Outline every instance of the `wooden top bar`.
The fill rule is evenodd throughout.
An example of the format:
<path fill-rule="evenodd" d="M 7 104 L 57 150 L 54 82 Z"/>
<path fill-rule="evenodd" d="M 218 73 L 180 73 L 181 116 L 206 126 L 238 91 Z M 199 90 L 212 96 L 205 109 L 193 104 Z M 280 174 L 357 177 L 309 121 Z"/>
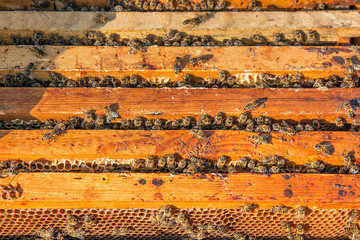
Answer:
<path fill-rule="evenodd" d="M 215 161 L 223 154 L 235 161 L 244 156 L 259 160 L 263 157 L 275 155 L 281 156 L 298 165 L 305 165 L 308 161 L 320 159 L 329 164 L 336 165 L 343 165 L 343 154 L 353 152 L 355 159 L 360 159 L 360 151 L 358 147 L 360 140 L 360 136 L 355 132 L 299 132 L 293 139 L 287 138 L 283 141 L 281 133 L 271 133 L 272 139 L 271 144 L 254 145 L 249 138 L 254 134 L 241 131 L 212 130 L 204 131 L 207 138 L 199 140 L 186 130 L 167 131 L 109 130 L 69 130 L 65 135 L 50 143 L 42 140 L 42 135 L 49 131 L 43 130 L 16 130 L 10 131 L 0 130 L 0 160 L 19 159 L 26 161 L 39 160 L 43 159 L 52 161 L 65 159 L 90 161 L 115 160 L 128 163 L 130 159 L 145 158 L 151 155 L 165 156 L 167 154 L 177 153 L 184 158 L 195 156 L 206 158 Z M 315 145 L 325 141 L 332 143 L 335 152 L 329 156 L 322 155 L 315 150 Z"/>
<path fill-rule="evenodd" d="M 182 175 L 158 174 L 94 174 L 72 173 L 29 173 L 18 175 L 11 179 L 11 183 L 16 185 L 18 182 L 23 190 L 21 197 L 15 200 L 0 200 L 1 209 L 18 208 L 146 208 L 158 208 L 168 204 L 181 208 L 235 208 L 243 206 L 245 202 L 259 204 L 261 208 L 269 208 L 274 205 L 282 204 L 291 207 L 307 206 L 317 208 L 358 208 L 360 202 L 358 194 L 360 190 L 359 184 L 360 177 L 355 175 L 282 174 L 274 175 L 252 174 L 203 174 L 192 177 Z M 10 183 L 10 179 L 0 179 L 0 184 L 5 185 Z"/>

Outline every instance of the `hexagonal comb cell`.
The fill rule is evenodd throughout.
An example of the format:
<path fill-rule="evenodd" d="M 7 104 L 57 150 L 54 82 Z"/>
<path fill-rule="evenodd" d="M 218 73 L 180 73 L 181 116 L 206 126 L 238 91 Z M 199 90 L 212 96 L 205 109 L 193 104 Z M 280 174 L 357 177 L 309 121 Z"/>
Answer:
<path fill-rule="evenodd" d="M 80 222 L 84 220 L 85 216 L 89 214 L 95 219 L 95 223 L 88 227 L 82 226 L 86 231 L 86 239 L 116 239 L 120 237 L 113 234 L 113 230 L 121 228 L 127 228 L 126 239 L 180 239 L 188 236 L 183 229 L 178 223 L 171 227 L 162 227 L 156 224 L 152 224 L 151 217 L 159 213 L 159 209 L 0 209 L 0 239 L 18 239 L 19 236 L 34 236 L 40 230 L 52 227 L 65 231 L 66 229 L 66 219 L 67 215 L 75 216 Z M 299 219 L 295 209 L 292 209 L 282 214 L 275 214 L 268 209 L 260 209 L 253 212 L 246 213 L 239 209 L 206 209 L 192 208 L 190 209 L 174 209 L 172 218 L 177 219 L 179 212 L 185 213 L 190 223 L 194 228 L 199 225 L 215 224 L 226 228 L 230 234 L 226 236 L 220 235 L 219 231 L 215 231 L 207 234 L 206 239 L 230 239 L 231 234 L 236 232 L 268 239 L 286 239 L 287 232 L 281 227 L 281 222 L 287 222 L 294 226 L 300 224 L 305 227 L 307 239 L 346 239 L 344 228 L 348 226 L 348 218 L 350 214 L 350 210 L 338 209 L 323 210 L 317 209 L 308 212 L 305 218 Z"/>

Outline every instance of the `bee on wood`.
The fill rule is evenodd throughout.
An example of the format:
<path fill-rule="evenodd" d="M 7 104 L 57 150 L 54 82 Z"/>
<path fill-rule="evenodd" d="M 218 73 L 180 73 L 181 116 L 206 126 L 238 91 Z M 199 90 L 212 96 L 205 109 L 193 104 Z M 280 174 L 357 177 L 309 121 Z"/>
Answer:
<path fill-rule="evenodd" d="M 145 166 L 145 164 L 143 160 L 141 159 L 136 159 L 132 161 L 131 164 L 131 169 L 134 170 L 140 170 L 144 168 Z"/>
<path fill-rule="evenodd" d="M 292 229 L 289 223 L 288 223 L 284 221 L 281 222 L 281 227 L 286 231 L 290 232 Z"/>
<path fill-rule="evenodd" d="M 175 60 L 173 68 L 174 69 L 174 73 L 177 74 L 181 71 L 181 59 L 180 57 L 176 57 Z"/>
<path fill-rule="evenodd" d="M 171 0 L 166 0 L 164 4 L 164 8 L 166 11 L 175 10 L 174 6 L 173 5 Z"/>
<path fill-rule="evenodd" d="M 176 159 L 174 154 L 170 154 L 166 157 L 167 165 L 168 169 L 173 170 L 176 168 Z"/>
<path fill-rule="evenodd" d="M 157 168 L 161 169 L 160 170 L 165 168 L 166 164 L 167 161 L 165 157 L 161 158 L 158 160 Z"/>
<path fill-rule="evenodd" d="M 93 225 L 95 221 L 94 222 L 94 217 L 90 214 L 86 214 L 84 218 L 84 226 L 88 228 L 92 226 Z"/>
<path fill-rule="evenodd" d="M 192 176 L 198 173 L 198 169 L 194 164 L 190 163 L 186 169 L 184 170 L 184 174 L 185 173 L 190 176 Z"/>
<path fill-rule="evenodd" d="M 29 49 L 34 52 L 35 52 L 37 57 L 44 56 L 46 55 L 44 51 L 38 47 L 36 46 L 34 46 Z"/>
<path fill-rule="evenodd" d="M 221 11 L 226 9 L 228 5 L 228 2 L 226 1 L 218 1 L 216 7 L 215 5 L 215 10 L 217 11 Z"/>
<path fill-rule="evenodd" d="M 325 167 L 326 167 L 324 162 L 320 160 L 317 160 L 309 162 L 309 164 L 305 164 L 305 166 L 308 168 L 308 172 L 311 173 L 319 173 L 325 169 Z"/>
<path fill-rule="evenodd" d="M 306 207 L 302 206 L 300 206 L 297 210 L 297 217 L 300 219 L 304 219 L 306 215 L 307 209 Z"/>
<path fill-rule="evenodd" d="M 206 137 L 205 133 L 201 130 L 197 129 L 192 129 L 188 131 L 193 135 L 193 137 L 199 138 L 197 139 L 201 140 L 204 139 Z"/>
<path fill-rule="evenodd" d="M 214 120 L 212 124 L 213 127 L 219 129 L 222 127 L 223 123 L 223 113 L 218 113 L 214 116 Z"/>
<path fill-rule="evenodd" d="M 267 125 L 263 124 L 264 125 L 257 126 L 256 130 L 255 130 L 256 132 L 269 133 L 271 132 L 271 127 Z"/>
<path fill-rule="evenodd" d="M 296 229 L 298 233 L 298 234 L 303 235 L 305 233 L 305 229 L 303 225 L 299 224 L 298 224 L 296 228 Z"/>
<path fill-rule="evenodd" d="M 154 156 L 150 156 L 146 158 L 145 161 L 145 169 L 150 170 L 154 170 L 156 169 L 156 165 L 155 158 Z"/>
<path fill-rule="evenodd" d="M 269 170 L 268 169 L 269 173 L 277 174 L 281 172 L 279 171 L 281 171 L 279 166 L 271 166 Z"/>
<path fill-rule="evenodd" d="M 162 124 L 163 126 L 163 119 L 159 118 L 158 118 L 153 121 L 153 125 L 152 130 L 161 130 L 163 129 Z"/>
<path fill-rule="evenodd" d="M 348 154 L 344 154 L 344 165 L 345 169 L 349 169 L 353 163 L 353 159 L 354 161 L 353 157 Z"/>
<path fill-rule="evenodd" d="M 245 111 L 251 111 L 261 106 L 265 107 L 265 103 L 267 99 L 268 98 L 262 98 L 260 99 L 254 100 L 247 104 L 244 108 Z"/>
<path fill-rule="evenodd" d="M 186 168 L 187 164 L 187 161 L 185 159 L 181 159 L 178 164 L 177 169 L 177 170 L 181 172 L 182 171 Z"/>
<path fill-rule="evenodd" d="M 105 105 L 104 110 L 107 124 L 108 122 L 109 124 L 111 120 L 112 121 L 119 117 L 119 114 L 111 110 L 110 107 L 106 106 Z"/>
<path fill-rule="evenodd" d="M 82 123 L 81 124 L 81 128 L 84 129 L 93 129 L 95 125 L 95 121 L 93 117 L 93 113 L 91 111 L 87 111 L 85 112 L 84 113 L 84 119 Z"/>
<path fill-rule="evenodd" d="M 268 171 L 266 167 L 261 165 L 259 165 L 255 167 L 250 171 L 253 173 L 257 173 L 266 174 Z"/>
<path fill-rule="evenodd" d="M 95 129 L 103 129 L 104 127 L 104 117 L 102 115 L 98 115 L 95 121 Z"/>
<path fill-rule="evenodd" d="M 260 206 L 256 205 L 258 204 L 254 204 L 252 203 L 250 204 L 246 202 L 244 204 L 244 208 L 243 206 L 242 210 L 248 213 L 253 211 Z"/>
<path fill-rule="evenodd" d="M 336 127 L 341 129 L 342 128 L 344 127 L 346 122 L 345 121 L 344 119 L 340 117 L 336 117 L 334 120 L 335 125 Z"/>
<path fill-rule="evenodd" d="M 315 130 L 311 124 L 306 124 L 304 127 L 304 131 L 311 132 Z"/>
<path fill-rule="evenodd" d="M 151 11 L 155 11 L 157 6 L 157 1 L 155 0 L 151 0 L 149 6 L 149 10 Z"/>
<path fill-rule="evenodd" d="M 283 134 L 282 139 L 285 135 L 286 136 L 292 137 L 295 136 L 296 132 L 296 130 L 290 125 L 285 121 L 283 119 L 282 122 L 283 126 L 280 127 L 279 132 Z"/>
<path fill-rule="evenodd" d="M 254 145 L 269 144 L 271 143 L 271 136 L 268 134 L 260 134 L 258 135 L 252 135 L 250 138 L 252 142 Z"/>
<path fill-rule="evenodd" d="M 346 112 L 347 117 L 350 119 L 351 119 L 355 117 L 357 113 L 356 112 L 351 106 L 349 103 L 345 102 L 343 104 L 343 108 Z"/>
<path fill-rule="evenodd" d="M 51 228 L 41 230 L 36 234 L 43 239 L 50 240 L 51 240 L 55 239 L 54 234 L 55 236 L 55 229 L 53 227 Z"/>
<path fill-rule="evenodd" d="M 237 163 L 237 165 L 238 165 L 242 168 L 246 168 L 249 160 L 247 157 L 242 157 L 241 159 L 240 157 Z"/>
<path fill-rule="evenodd" d="M 43 141 L 48 140 L 49 142 L 56 139 L 57 138 L 59 133 L 57 132 L 59 131 L 53 130 L 49 132 L 44 134 L 42 138 Z"/>
<path fill-rule="evenodd" d="M 273 205 L 270 209 L 271 212 L 275 214 L 278 213 L 282 214 L 286 213 L 289 209 L 289 208 L 285 206 L 280 204 L 281 205 L 274 206 Z"/>
<path fill-rule="evenodd" d="M 212 15 L 208 13 L 206 13 L 197 17 L 188 19 L 183 22 L 183 25 L 186 25 L 197 26 L 204 22 L 208 20 Z"/>
<path fill-rule="evenodd" d="M 221 155 L 216 163 L 216 167 L 219 169 L 222 169 L 226 166 L 227 160 L 226 156 L 223 155 L 222 157 Z"/>
<path fill-rule="evenodd" d="M 327 144 L 324 143 L 322 144 L 315 144 L 315 149 L 320 153 L 326 155 L 324 156 L 328 156 L 332 154 L 329 148 L 330 147 L 325 145 Z"/>
<path fill-rule="evenodd" d="M 265 44 L 267 41 L 265 37 L 263 35 L 259 34 L 255 34 L 251 36 L 250 39 L 255 43 L 261 45 Z"/>
<path fill-rule="evenodd" d="M 318 44 L 319 42 L 320 37 L 318 33 L 316 31 L 312 30 L 311 29 L 308 33 L 308 37 L 307 42 L 313 44 Z"/>
<path fill-rule="evenodd" d="M 201 64 L 205 62 L 206 62 L 207 59 L 206 56 L 199 56 L 201 57 L 196 57 L 192 58 L 189 60 L 189 64 L 193 65 L 193 66 Z"/>
<path fill-rule="evenodd" d="M 248 117 L 248 112 L 244 112 L 243 114 L 242 112 L 237 120 L 240 125 L 245 125 L 247 120 L 248 120 L 249 116 Z"/>
<path fill-rule="evenodd" d="M 183 129 L 185 129 L 191 127 L 192 122 L 192 118 L 191 117 L 187 117 L 183 119 L 182 118 L 181 125 Z"/>
<path fill-rule="evenodd" d="M 247 8 L 248 10 L 255 11 L 260 11 L 261 9 L 261 7 L 258 1 L 254 0 L 252 0 L 249 4 Z"/>
<path fill-rule="evenodd" d="M 305 41 L 305 35 L 303 31 L 299 30 L 297 30 L 298 31 L 295 31 L 294 35 L 295 37 L 295 41 L 300 44 L 304 43 Z"/>

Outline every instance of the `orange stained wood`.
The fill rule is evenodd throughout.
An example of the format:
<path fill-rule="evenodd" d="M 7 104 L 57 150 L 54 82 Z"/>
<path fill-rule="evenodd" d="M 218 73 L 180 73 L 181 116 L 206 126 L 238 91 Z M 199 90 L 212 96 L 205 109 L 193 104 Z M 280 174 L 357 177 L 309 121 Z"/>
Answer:
<path fill-rule="evenodd" d="M 312 160 L 320 159 L 331 165 L 343 165 L 343 154 L 353 152 L 356 160 L 360 162 L 360 151 L 358 147 L 360 140 L 360 136 L 355 132 L 310 132 L 298 133 L 293 139 L 287 138 L 281 139 L 282 135 L 278 133 L 271 133 L 272 139 L 271 144 L 254 145 L 249 138 L 254 134 L 241 131 L 212 130 L 204 131 L 207 137 L 201 141 L 186 130 L 167 131 L 109 130 L 71 130 L 54 142 L 42 141 L 42 135 L 49 131 L 43 130 L 15 130 L 11 131 L 0 130 L 0 160 L 15 159 L 20 159 L 28 162 L 34 160 L 62 160 L 66 159 L 84 161 L 118 160 L 120 162 L 128 163 L 130 159 L 145 158 L 151 155 L 164 156 L 168 154 L 177 153 L 183 157 L 198 156 L 216 161 L 222 154 L 230 157 L 232 161 L 236 161 L 241 157 L 245 156 L 260 160 L 263 156 L 279 155 L 299 165 L 305 164 Z M 315 145 L 324 141 L 328 143 L 329 147 L 333 153 L 329 157 L 319 153 L 314 149 Z"/>
<path fill-rule="evenodd" d="M 186 72 L 197 77 L 204 78 L 217 76 L 220 70 L 225 69 L 236 76 L 238 82 L 248 82 L 259 77 L 258 73 L 289 74 L 295 74 L 300 72 L 307 77 L 327 77 L 333 74 L 343 75 L 347 74 L 345 63 L 346 59 L 350 59 L 354 67 L 358 67 L 359 63 L 358 53 L 359 47 L 308 47 L 229 47 L 160 47 L 154 46 L 133 54 L 128 53 L 129 47 L 91 47 L 47 46 L 41 47 L 47 56 L 39 57 L 32 51 L 30 46 L 19 47 L 15 46 L 0 46 L 0 76 L 21 71 L 32 61 L 35 65 L 35 76 L 39 75 L 43 79 L 48 79 L 48 71 L 54 71 L 75 79 L 79 77 L 113 75 L 117 77 L 126 76 L 133 74 L 138 74 L 154 82 L 165 82 L 170 79 L 178 79 L 183 77 Z M 184 65 L 191 57 L 197 57 L 207 55 L 211 59 L 199 66 Z M 173 69 L 175 57 L 181 57 L 184 61 L 182 72 L 175 74 Z"/>
<path fill-rule="evenodd" d="M 120 117 L 114 122 L 118 122 L 125 118 L 133 118 L 140 116 L 151 118 L 177 119 L 189 116 L 199 117 L 204 114 L 209 114 L 213 116 L 219 111 L 237 117 L 243 112 L 246 105 L 255 99 L 266 98 L 265 107 L 260 107 L 251 111 L 252 116 L 266 115 L 277 120 L 286 119 L 306 122 L 317 119 L 333 122 L 336 115 L 346 118 L 346 114 L 342 107 L 343 102 L 351 102 L 360 97 L 360 89 L 349 89 L 341 88 L 324 90 L 314 89 L 207 89 L 136 89 L 104 88 L 0 88 L 0 118 L 5 120 L 20 119 L 26 120 L 37 119 L 43 122 L 47 119 L 65 119 L 71 116 L 83 116 L 83 110 L 96 110 L 97 114 L 104 114 L 103 106 L 110 106 L 119 113 Z M 349 123 L 360 120 L 347 120 Z M 355 104 L 353 109 L 360 110 Z"/>
<path fill-rule="evenodd" d="M 354 0 L 300 0 L 296 1 L 290 0 L 261 0 L 262 9 L 267 10 L 271 10 L 284 9 L 291 10 L 312 9 L 320 3 L 326 4 L 328 8 L 333 9 L 346 9 L 352 7 L 352 6 L 357 7 L 358 3 Z M 29 7 L 34 2 L 31 0 L 2 0 L 0 3 L 0 9 L 4 9 L 8 10 L 13 9 L 25 9 Z M 108 0 L 73 0 L 74 6 L 88 6 L 90 7 L 94 5 L 101 7 L 107 7 Z M 252 0 L 227 0 L 230 4 L 229 8 L 233 8 L 246 9 L 249 4 Z M 52 10 L 56 5 L 57 9 L 61 8 L 61 2 L 57 1 L 55 5 L 51 4 L 47 9 Z M 164 0 L 158 1 L 164 3 Z M 200 2 L 198 1 L 190 1 L 193 2 Z"/>
<path fill-rule="evenodd" d="M 138 173 L 124 174 L 47 173 L 27 173 L 18 175 L 11 179 L 0 179 L 0 185 L 19 184 L 23 191 L 22 195 L 16 200 L 0 200 L 1 208 L 105 208 L 156 208 L 169 204 L 181 208 L 235 208 L 244 206 L 245 202 L 259 204 L 261 208 L 268 208 L 273 205 L 282 204 L 293 207 L 306 206 L 317 208 L 358 208 L 360 201 L 359 195 L 360 191 L 360 176 L 354 175 L 285 174 L 272 175 L 254 174 L 203 174 L 190 177 L 185 175 L 155 174 L 144 174 Z"/>

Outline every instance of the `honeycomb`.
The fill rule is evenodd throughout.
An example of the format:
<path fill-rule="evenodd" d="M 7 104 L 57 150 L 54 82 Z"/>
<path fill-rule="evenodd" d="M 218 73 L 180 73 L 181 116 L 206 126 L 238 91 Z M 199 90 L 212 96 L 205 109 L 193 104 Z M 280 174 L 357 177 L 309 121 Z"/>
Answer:
<path fill-rule="evenodd" d="M 54 227 L 65 230 L 67 213 L 76 216 L 81 222 L 86 214 L 90 214 L 94 217 L 96 222 L 90 227 L 86 229 L 85 239 L 118 239 L 121 237 L 112 235 L 112 230 L 118 227 L 126 227 L 131 230 L 125 239 L 181 239 L 187 236 L 179 224 L 171 228 L 163 228 L 152 224 L 150 218 L 159 209 L 0 209 L 0 239 L 19 239 L 20 236 L 35 236 L 39 230 Z M 344 228 L 348 226 L 348 218 L 350 214 L 350 210 L 338 209 L 323 210 L 319 209 L 309 211 L 304 219 L 297 218 L 297 213 L 295 209 L 290 210 L 284 214 L 274 214 L 268 209 L 260 209 L 256 211 L 248 213 L 244 212 L 240 209 L 206 209 L 193 208 L 180 211 L 186 211 L 191 224 L 194 226 L 198 224 L 213 224 L 227 228 L 232 233 L 237 232 L 266 239 L 286 239 L 287 232 L 281 228 L 281 222 L 286 221 L 293 225 L 300 224 L 304 225 L 306 230 L 304 235 L 309 239 L 347 239 Z M 205 239 L 233 239 L 229 236 L 222 236 L 216 231 L 207 235 Z M 173 217 L 177 216 L 180 210 L 175 210 Z"/>

